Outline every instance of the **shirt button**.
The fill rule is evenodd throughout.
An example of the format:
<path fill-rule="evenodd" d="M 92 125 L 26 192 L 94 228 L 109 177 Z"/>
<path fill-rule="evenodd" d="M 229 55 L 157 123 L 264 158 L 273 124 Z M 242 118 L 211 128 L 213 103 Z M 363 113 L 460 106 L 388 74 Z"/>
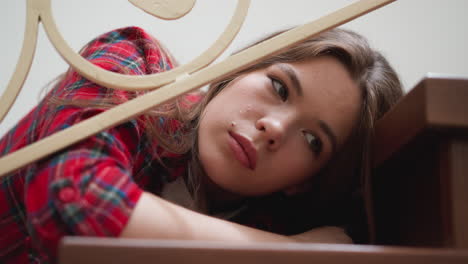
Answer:
<path fill-rule="evenodd" d="M 75 198 L 76 192 L 74 188 L 72 187 L 65 187 L 59 191 L 59 195 L 58 196 L 61 201 L 66 203 L 69 202 L 73 201 Z"/>

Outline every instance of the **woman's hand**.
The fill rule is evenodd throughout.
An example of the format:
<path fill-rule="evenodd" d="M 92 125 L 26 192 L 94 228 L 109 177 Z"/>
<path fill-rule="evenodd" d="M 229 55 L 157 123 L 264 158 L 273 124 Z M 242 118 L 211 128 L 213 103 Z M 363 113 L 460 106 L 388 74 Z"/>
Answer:
<path fill-rule="evenodd" d="M 323 227 L 315 228 L 300 234 L 289 236 L 297 242 L 308 243 L 329 243 L 348 244 L 352 244 L 353 242 L 351 238 L 345 233 L 343 228 L 332 226 L 327 226 Z"/>

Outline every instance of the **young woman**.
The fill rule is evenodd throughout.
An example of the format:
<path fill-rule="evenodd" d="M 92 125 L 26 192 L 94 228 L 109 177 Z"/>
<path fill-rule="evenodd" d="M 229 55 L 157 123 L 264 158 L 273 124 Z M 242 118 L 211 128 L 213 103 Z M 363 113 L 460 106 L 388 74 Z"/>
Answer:
<path fill-rule="evenodd" d="M 0 256 L 4 262 L 41 262 L 54 261 L 59 241 L 65 235 L 214 240 L 246 242 L 267 241 L 296 241 L 348 243 L 350 236 L 359 241 L 357 223 L 366 223 L 353 201 L 361 205 L 362 179 L 369 166 L 369 140 L 375 122 L 395 103 L 402 93 L 397 75 L 381 55 L 370 48 L 364 38 L 352 32 L 335 28 L 211 85 L 208 91 L 186 95 L 173 102 L 158 107 L 135 119 L 100 133 L 2 178 L 0 196 Z M 98 86 L 69 69 L 41 103 L 0 140 L 0 155 L 4 155 L 99 113 L 112 106 L 134 98 L 141 93 L 113 90 Z M 103 35 L 89 43 L 81 54 L 93 63 L 107 70 L 128 74 L 141 75 L 169 70 L 176 63 L 156 40 L 139 28 L 131 27 L 116 30 Z M 340 228 L 331 226 L 346 227 L 347 234 Z"/>

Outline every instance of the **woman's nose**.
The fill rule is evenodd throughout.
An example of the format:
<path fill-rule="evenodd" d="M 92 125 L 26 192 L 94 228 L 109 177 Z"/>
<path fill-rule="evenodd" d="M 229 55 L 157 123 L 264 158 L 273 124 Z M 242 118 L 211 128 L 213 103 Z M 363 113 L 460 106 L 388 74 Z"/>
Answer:
<path fill-rule="evenodd" d="M 271 117 L 264 117 L 257 120 L 256 124 L 256 128 L 262 132 L 262 137 L 266 140 L 269 150 L 275 150 L 279 148 L 283 142 L 285 137 L 286 131 L 287 121 L 283 119 L 279 118 Z"/>

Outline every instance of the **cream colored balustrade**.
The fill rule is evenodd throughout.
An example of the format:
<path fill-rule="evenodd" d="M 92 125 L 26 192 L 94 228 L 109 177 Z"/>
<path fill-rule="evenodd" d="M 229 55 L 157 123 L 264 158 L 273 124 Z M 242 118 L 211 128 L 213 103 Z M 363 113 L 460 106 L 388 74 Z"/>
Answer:
<path fill-rule="evenodd" d="M 244 21 L 249 4 L 249 0 L 239 0 L 236 10 L 229 25 L 214 44 L 193 61 L 167 72 L 143 76 L 128 76 L 103 70 L 87 61 L 69 47 L 64 40 L 58 30 L 54 21 L 51 10 L 51 0 L 27 0 L 27 18 L 24 42 L 19 61 L 6 90 L 0 100 L 0 122 L 6 114 L 13 103 L 22 86 L 30 68 L 37 40 L 37 32 L 38 24 L 42 22 L 49 39 L 60 54 L 77 72 L 94 82 L 109 88 L 131 90 L 155 90 L 130 101 L 117 106 L 107 111 L 23 148 L 0 159 L 0 177 L 19 168 L 62 149 L 85 138 L 135 117 L 156 106 L 172 99 L 180 95 L 191 91 L 222 77 L 246 67 L 266 57 L 279 52 L 295 44 L 322 32 L 345 23 L 396 0 L 360 0 L 321 18 L 283 33 L 273 38 L 258 44 L 232 56 L 216 64 L 210 65 L 225 49 L 232 41 Z M 155 16 L 166 19 L 174 19 L 182 16 L 191 10 L 195 1 L 189 0 L 179 1 L 157 0 L 130 0 L 134 5 Z"/>

